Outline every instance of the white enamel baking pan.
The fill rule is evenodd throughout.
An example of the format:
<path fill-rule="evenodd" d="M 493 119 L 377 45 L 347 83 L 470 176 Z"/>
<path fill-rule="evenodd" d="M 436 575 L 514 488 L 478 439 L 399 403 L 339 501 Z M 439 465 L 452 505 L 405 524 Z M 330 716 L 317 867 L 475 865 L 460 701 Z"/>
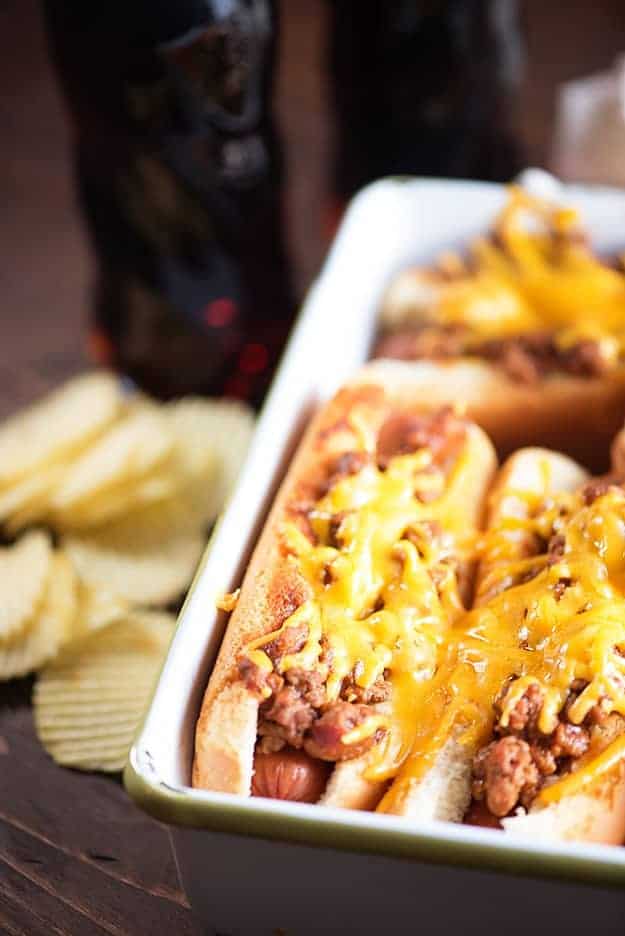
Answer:
<path fill-rule="evenodd" d="M 215 611 L 216 597 L 238 585 L 269 504 L 290 455 L 313 408 L 337 389 L 367 357 L 374 333 L 379 299 L 392 274 L 411 262 L 423 262 L 485 230 L 506 198 L 502 186 L 442 180 L 387 180 L 368 187 L 352 203 L 320 277 L 309 294 L 260 419 L 253 445 L 234 496 L 216 529 L 180 617 L 179 625 L 145 722 L 132 749 L 124 780 L 130 793 L 143 808 L 170 825 L 181 878 L 195 912 L 212 934 L 417 933 L 619 933 L 625 933 L 625 848 L 517 842 L 494 830 L 440 823 L 409 827 L 401 818 L 196 791 L 189 788 L 195 719 L 224 627 L 223 616 Z M 625 244 L 625 192 L 569 188 L 562 197 L 580 207 L 599 249 L 622 249 Z"/>

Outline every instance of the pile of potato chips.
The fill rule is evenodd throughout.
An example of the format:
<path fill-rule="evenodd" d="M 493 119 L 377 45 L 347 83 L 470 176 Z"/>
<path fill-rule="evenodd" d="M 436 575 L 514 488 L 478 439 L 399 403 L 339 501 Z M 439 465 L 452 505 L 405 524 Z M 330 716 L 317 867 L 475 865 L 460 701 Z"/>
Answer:
<path fill-rule="evenodd" d="M 137 722 L 146 703 L 174 628 L 175 616 L 160 610 L 178 599 L 189 586 L 204 547 L 207 534 L 234 483 L 251 438 L 254 417 L 248 408 L 237 402 L 187 398 L 163 405 L 129 390 L 111 373 L 93 373 L 80 377 L 0 426 L 0 525 L 7 545 L 0 548 L 0 681 L 42 669 L 34 693 L 36 727 L 42 742 L 57 762 L 85 769 L 119 770 L 123 765 Z"/>

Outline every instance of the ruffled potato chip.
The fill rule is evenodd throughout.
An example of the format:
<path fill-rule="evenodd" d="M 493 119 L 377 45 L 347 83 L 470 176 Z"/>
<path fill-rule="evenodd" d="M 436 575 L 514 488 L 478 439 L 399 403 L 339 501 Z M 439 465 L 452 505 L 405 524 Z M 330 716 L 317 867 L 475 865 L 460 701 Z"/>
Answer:
<path fill-rule="evenodd" d="M 78 593 L 78 604 L 72 639 L 82 636 L 92 631 L 104 628 L 126 616 L 130 609 L 129 602 L 107 589 L 91 586 L 79 580 Z"/>
<path fill-rule="evenodd" d="M 222 509 L 236 481 L 249 447 L 254 427 L 254 412 L 242 402 L 224 400 L 211 400 L 191 397 L 166 405 L 165 411 L 173 430 L 187 466 L 188 485 L 186 495 L 190 513 L 195 513 L 203 526 L 213 522 Z M 206 465 L 207 453 L 212 455 L 213 463 Z M 208 469 L 211 477 L 206 477 Z"/>
<path fill-rule="evenodd" d="M 131 703 L 144 696 L 145 688 L 141 680 L 135 687 L 122 688 L 118 685 L 112 685 L 108 677 L 105 684 L 95 680 L 81 682 L 80 686 L 74 690 L 67 686 L 67 681 L 63 678 L 55 681 L 51 680 L 46 682 L 46 693 L 50 698 L 55 697 L 60 711 L 66 709 L 74 713 L 76 708 L 89 703 L 92 699 L 97 701 L 99 705 L 99 710 L 104 711 L 109 705 L 112 712 L 117 712 L 120 701 Z"/>
<path fill-rule="evenodd" d="M 62 477 L 64 470 L 63 465 L 55 465 L 33 474 L 11 485 L 0 491 L 0 523 L 4 523 L 7 532 L 13 535 L 28 526 L 42 521 L 47 513 L 52 493 Z"/>
<path fill-rule="evenodd" d="M 40 674 L 34 689 L 35 725 L 40 741 L 57 763 L 83 770 L 119 771 L 123 768 L 135 732 L 151 693 L 174 628 L 175 620 L 171 615 L 153 612 L 133 612 L 105 629 L 93 632 L 69 645 L 61 655 Z"/>
<path fill-rule="evenodd" d="M 77 606 L 77 582 L 75 573 L 69 560 L 61 552 L 52 556 L 47 585 L 40 607 L 26 628 L 9 638 L 0 640 L 0 679 L 8 679 L 25 675 L 39 668 L 57 654 L 61 646 L 71 638 Z"/>
<path fill-rule="evenodd" d="M 67 535 L 61 540 L 82 581 L 95 588 L 102 588 L 132 603 L 142 605 L 167 605 L 185 591 L 191 581 L 205 545 L 205 538 L 201 533 L 178 534 L 161 537 L 151 525 L 138 525 L 135 517 L 129 517 L 85 536 Z"/>
<path fill-rule="evenodd" d="M 0 640 L 6 640 L 18 634 L 25 629 L 36 613 L 43 596 L 51 569 L 52 549 L 49 537 L 44 532 L 34 531 L 26 534 L 14 545 L 0 549 Z"/>
<path fill-rule="evenodd" d="M 163 412 L 175 437 L 173 454 L 166 467 L 174 490 L 170 496 L 150 505 L 144 497 L 142 502 L 135 500 L 134 507 L 117 526 L 121 538 L 133 538 L 133 530 L 146 531 L 149 538 L 164 540 L 174 537 L 205 532 L 223 506 L 225 494 L 232 488 L 248 447 L 253 426 L 253 415 L 247 406 L 229 401 L 214 401 L 196 398 L 186 398 L 163 407 Z M 125 537 L 122 533 L 124 527 L 128 532 Z M 74 529 L 78 526 L 73 516 Z"/>
<path fill-rule="evenodd" d="M 119 485 L 105 492 L 96 493 L 80 504 L 66 509 L 57 509 L 52 519 L 54 526 L 60 531 L 80 531 L 96 529 L 116 520 L 132 511 L 154 505 L 155 510 L 160 510 L 171 497 L 177 482 L 171 471 L 162 469 L 150 476 L 141 480 Z"/>
<path fill-rule="evenodd" d="M 122 408 L 124 398 L 120 383 L 114 375 L 105 373 L 93 373 L 76 378 L 42 400 L 16 414 L 0 428 L 0 489 L 35 472 L 49 468 L 55 462 L 73 457 L 103 432 L 118 416 Z"/>
<path fill-rule="evenodd" d="M 171 454 L 174 442 L 173 434 L 169 430 L 167 422 L 156 410 L 137 410 L 112 427 L 71 465 L 65 477 L 53 496 L 51 504 L 53 519 L 61 524 L 71 522 L 72 512 L 76 513 L 91 501 L 108 496 L 114 498 L 133 485 L 149 481 L 150 475 L 158 469 Z M 119 510 L 123 512 L 127 505 L 127 500 L 122 498 Z"/>

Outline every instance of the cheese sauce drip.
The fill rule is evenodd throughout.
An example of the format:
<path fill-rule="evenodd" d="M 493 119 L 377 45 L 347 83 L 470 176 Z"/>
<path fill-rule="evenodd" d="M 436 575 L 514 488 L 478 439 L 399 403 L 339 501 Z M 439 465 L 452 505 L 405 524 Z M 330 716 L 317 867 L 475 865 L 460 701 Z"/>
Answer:
<path fill-rule="evenodd" d="M 372 717 L 342 741 L 349 745 L 382 726 L 388 729 L 382 742 L 373 750 L 367 775 L 371 780 L 393 776 L 412 748 L 421 698 L 428 681 L 432 678 L 449 627 L 464 613 L 456 571 L 458 558 L 469 553 L 475 534 L 466 528 L 467 512 L 458 508 L 466 496 L 466 476 L 469 465 L 468 445 L 465 441 L 446 475 L 434 464 L 428 448 L 392 457 L 384 471 L 372 460 L 356 474 L 340 479 L 315 505 L 308 517 L 317 538 L 314 545 L 294 523 L 284 522 L 281 534 L 290 559 L 311 588 L 312 597 L 286 620 L 282 628 L 255 641 L 246 652 L 258 665 L 273 666 L 261 648 L 287 628 L 306 622 L 309 637 L 301 650 L 279 660 L 276 669 L 282 674 L 292 667 L 315 668 L 324 653 L 333 660 L 325 686 L 326 703 L 338 700 L 345 678 L 352 677 L 358 687 L 368 688 L 379 678 L 390 679 L 391 701 L 372 708 Z M 338 531 L 330 532 L 338 517 Z"/>
<path fill-rule="evenodd" d="M 432 305 L 427 317 L 435 324 L 467 327 L 469 334 L 467 351 L 475 343 L 545 330 L 554 334 L 558 346 L 564 351 L 584 340 L 598 341 L 603 359 L 612 364 L 625 354 L 625 274 L 602 263 L 590 249 L 580 228 L 577 212 L 535 198 L 512 186 L 509 201 L 495 224 L 495 237 L 478 239 L 472 244 L 468 267 L 458 256 L 450 278 L 432 285 Z M 447 255 L 441 264 L 443 271 L 448 271 L 450 259 Z"/>
<path fill-rule="evenodd" d="M 449 738 L 478 747 L 491 738 L 495 717 L 494 702 L 516 677 L 505 697 L 499 724 L 506 728 L 512 710 L 532 681 L 541 685 L 544 701 L 537 727 L 546 734 L 554 731 L 574 680 L 581 680 L 586 685 L 568 708 L 567 718 L 580 725 L 599 701 L 607 712 L 625 713 L 625 493 L 614 486 L 588 505 L 582 493 L 546 495 L 512 490 L 506 495 L 527 501 L 526 517 L 506 517 L 485 536 L 483 544 L 492 572 L 487 591 L 497 582 L 504 587 L 461 618 L 447 636 L 443 661 L 422 703 L 415 745 L 399 779 L 378 808 L 390 812 L 413 783 L 425 773 Z M 546 542 L 555 534 L 563 538 L 557 555 L 521 558 L 528 535 Z M 612 766 L 615 758 L 607 754 L 579 761 L 577 787 Z M 571 785 L 569 776 L 544 791 L 552 802 Z M 532 579 L 515 585 L 532 562 Z"/>

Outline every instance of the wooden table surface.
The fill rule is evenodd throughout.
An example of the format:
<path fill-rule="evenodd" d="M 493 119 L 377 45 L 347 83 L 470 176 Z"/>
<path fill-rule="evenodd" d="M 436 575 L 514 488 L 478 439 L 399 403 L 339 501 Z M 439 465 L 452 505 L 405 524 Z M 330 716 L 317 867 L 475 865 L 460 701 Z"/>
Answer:
<path fill-rule="evenodd" d="M 115 934 L 121 936 L 158 933 L 191 936 L 201 933 L 180 886 L 167 829 L 146 816 L 129 800 L 118 778 L 85 774 L 56 767 L 36 740 L 30 703 L 31 679 L 0 685 L 0 932 L 20 936 Z M 35 0 L 5 0 L 0 6 L 0 331 L 0 418 L 85 366 L 84 342 L 89 261 L 87 246 L 73 202 L 65 121 L 46 60 L 44 43 Z"/>
<path fill-rule="evenodd" d="M 30 706 L 31 681 L 23 680 L 0 687 L 0 932 L 23 936 L 58 934 L 174 934 L 178 936 L 200 933 L 180 887 L 167 830 L 134 807 L 117 779 L 65 770 L 53 764 L 36 740 Z M 88 304 L 89 254 L 73 199 L 66 125 L 47 62 L 36 0 L 4 0 L 0 5 L 0 348 L 0 418 L 86 365 L 83 347 Z M 298 282 L 303 286 L 317 266 L 323 249 L 321 226 L 322 185 L 329 140 L 318 61 L 324 28 L 325 4 L 320 0 L 283 3 L 283 49 L 277 108 L 288 140 L 289 183 L 288 216 Z M 531 61 L 525 85 L 523 123 L 533 163 L 544 158 L 553 108 L 553 89 L 559 81 L 605 66 L 624 45 L 623 8 L 618 0 L 555 0 L 550 4 L 529 0 L 527 8 Z"/>
<path fill-rule="evenodd" d="M 36 739 L 30 705 L 31 681 L 23 679 L 3 688 L 0 697 L 0 932 L 19 936 L 122 934 L 171 934 L 177 936 L 192 936 L 203 932 L 192 916 L 180 885 L 166 827 L 150 819 L 131 803 L 119 782 L 112 778 L 70 771 L 53 765 Z"/>

